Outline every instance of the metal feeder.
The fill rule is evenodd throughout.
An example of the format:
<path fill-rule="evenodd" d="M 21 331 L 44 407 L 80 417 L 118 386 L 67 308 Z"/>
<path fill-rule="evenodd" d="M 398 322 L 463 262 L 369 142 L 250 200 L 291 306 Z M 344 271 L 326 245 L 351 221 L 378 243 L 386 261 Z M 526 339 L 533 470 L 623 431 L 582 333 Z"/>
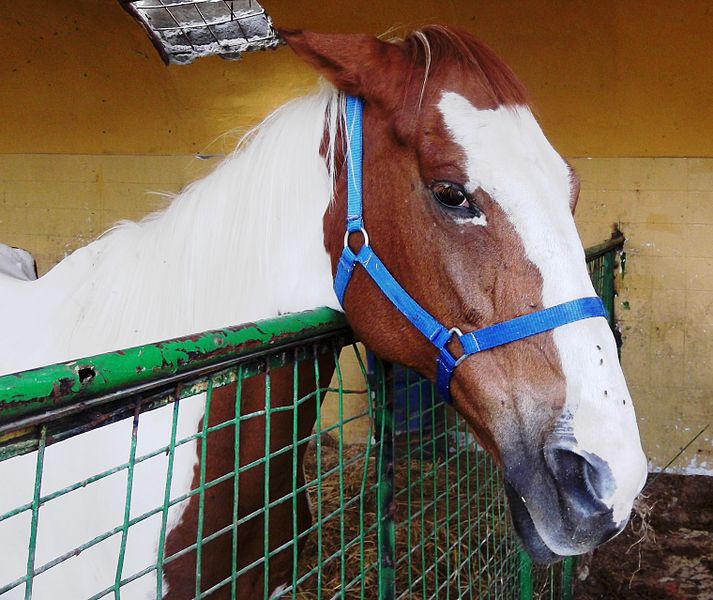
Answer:
<path fill-rule="evenodd" d="M 240 57 L 241 53 L 254 50 L 263 50 L 278 46 L 281 42 L 269 16 L 256 0 L 119 0 L 120 4 L 143 26 L 166 64 L 187 64 L 202 56 L 218 55 L 225 59 L 234 60 Z"/>

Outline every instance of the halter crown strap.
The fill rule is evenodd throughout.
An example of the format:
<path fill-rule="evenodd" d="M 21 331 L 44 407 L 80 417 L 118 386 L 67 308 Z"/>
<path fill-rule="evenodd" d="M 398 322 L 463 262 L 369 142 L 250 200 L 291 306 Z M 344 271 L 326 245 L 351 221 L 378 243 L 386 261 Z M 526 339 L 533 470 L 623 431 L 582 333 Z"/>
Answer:
<path fill-rule="evenodd" d="M 577 299 L 521 316 L 465 334 L 456 328 L 448 329 L 412 298 L 395 279 L 370 246 L 369 236 L 364 226 L 362 204 L 362 100 L 348 95 L 346 103 L 347 162 L 347 220 L 343 251 L 337 266 L 334 288 L 339 301 L 343 307 L 346 289 L 356 264 L 361 265 L 374 282 L 393 305 L 438 351 L 436 385 L 442 399 L 451 404 L 450 383 L 453 371 L 464 360 L 471 355 L 532 336 L 579 320 L 597 317 L 607 317 L 607 313 L 600 298 L 596 296 Z M 356 254 L 348 245 L 350 234 L 361 232 L 364 238 L 364 244 Z M 463 350 L 462 355 L 456 359 L 446 346 L 454 335 L 458 338 Z"/>
<path fill-rule="evenodd" d="M 347 157 L 347 181 L 348 199 L 347 222 L 347 232 L 353 232 L 359 231 L 363 228 L 362 205 L 362 101 L 348 96 L 346 107 L 346 118 L 348 146 Z"/>

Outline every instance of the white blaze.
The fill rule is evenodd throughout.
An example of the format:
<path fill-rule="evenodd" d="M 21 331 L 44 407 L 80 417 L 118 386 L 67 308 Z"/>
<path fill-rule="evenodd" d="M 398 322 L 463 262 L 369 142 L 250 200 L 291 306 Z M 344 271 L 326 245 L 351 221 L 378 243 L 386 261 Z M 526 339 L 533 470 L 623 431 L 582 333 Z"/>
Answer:
<path fill-rule="evenodd" d="M 527 257 L 540 271 L 543 283 L 542 296 L 544 308 L 595 294 L 586 269 L 584 253 L 570 209 L 570 177 L 567 165 L 548 142 L 530 110 L 525 107 L 502 107 L 492 110 L 479 110 L 458 93 L 443 93 L 439 106 L 446 125 L 455 142 L 462 147 L 467 158 L 467 187 L 471 192 L 480 187 L 500 206 L 521 238 Z M 576 449 L 596 455 L 607 462 L 613 474 L 616 486 L 610 497 L 602 499 L 613 509 L 613 517 L 617 523 L 628 517 L 634 498 L 643 485 L 646 475 L 646 461 L 641 449 L 638 430 L 631 400 L 618 360 L 615 342 L 606 322 L 601 318 L 578 321 L 552 330 L 566 381 L 566 398 L 565 413 L 572 416 L 572 432 L 577 442 Z"/>

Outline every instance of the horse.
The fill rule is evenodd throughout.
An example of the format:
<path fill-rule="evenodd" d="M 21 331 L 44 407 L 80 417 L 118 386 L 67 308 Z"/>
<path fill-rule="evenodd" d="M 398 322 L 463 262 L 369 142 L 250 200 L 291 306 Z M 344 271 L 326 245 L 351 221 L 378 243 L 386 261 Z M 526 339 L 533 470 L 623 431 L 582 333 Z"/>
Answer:
<path fill-rule="evenodd" d="M 324 306 L 343 311 L 356 336 L 376 354 L 437 380 L 437 350 L 394 306 L 361 267 L 354 270 L 340 305 L 332 285 L 345 244 L 364 247 L 368 240 L 346 235 L 348 142 L 346 134 L 345 96 L 359 97 L 363 103 L 363 213 L 371 246 L 409 296 L 438 320 L 466 333 L 594 294 L 573 217 L 579 194 L 577 174 L 550 144 L 535 119 L 525 89 L 505 63 L 469 33 L 434 24 L 392 42 L 361 34 L 321 34 L 299 30 L 280 31 L 290 48 L 327 81 L 313 94 L 286 103 L 257 127 L 212 173 L 185 188 L 166 209 L 137 223 L 123 222 L 94 242 L 70 255 L 36 282 L 0 278 L 2 348 L 0 371 L 5 373 L 202 330 Z M 467 357 L 453 372 L 448 389 L 455 409 L 466 419 L 476 438 L 501 466 L 514 527 L 531 558 L 542 564 L 589 551 L 622 531 L 647 474 L 632 401 L 618 360 L 615 342 L 605 318 L 581 320 Z M 118 477 L 95 490 L 91 484 L 74 493 L 72 509 L 39 516 L 38 556 L 56 556 L 61 547 L 121 523 L 126 482 Z M 62 469 L 47 469 L 42 490 L 80 479 L 101 458 L 124 462 L 127 430 L 116 424 L 59 444 Z M 53 598 L 79 598 L 94 594 L 115 577 L 117 541 L 95 551 L 83 568 L 64 563 L 45 572 L 34 584 Z M 172 492 L 177 496 L 197 486 L 202 459 L 209 478 L 234 468 L 233 430 L 227 427 L 208 440 L 206 457 L 195 441 L 174 459 Z M 126 593 L 133 597 L 187 598 L 196 592 L 195 552 L 188 552 L 157 573 L 134 580 Z M 284 552 L 270 557 L 267 586 L 262 564 L 240 577 L 236 598 L 278 597 L 293 568 Z M 195 542 L 198 507 L 196 496 L 171 508 L 165 534 L 165 550 L 170 554 Z M 160 526 L 154 519 L 130 534 L 124 572 L 157 563 Z M 214 540 L 203 548 L 200 589 L 207 590 L 231 574 L 230 538 Z M 233 484 L 213 487 L 205 499 L 205 534 L 232 523 Z M 247 522 L 238 533 L 238 566 L 249 564 L 264 552 L 263 522 Z M 152 483 L 166 481 L 166 463 L 159 461 L 135 472 L 134 490 L 139 504 L 150 506 Z M 11 564 L 25 565 L 21 535 L 0 531 L 0 570 L 5 581 Z M 264 455 L 264 422 L 256 419 L 248 432 L 241 431 L 240 465 Z M 263 505 L 264 482 L 258 472 L 240 482 L 240 514 Z M 141 431 L 139 445 L 166 441 L 171 412 L 153 411 Z M 12 482 L 10 507 L 22 502 L 15 491 L 34 465 L 15 458 L 0 465 L 0 478 Z M 212 395 L 210 423 L 231 418 L 234 390 L 224 387 Z M 318 375 L 300 366 L 300 394 L 327 383 L 335 365 L 322 358 Z M 291 405 L 291 375 L 277 370 L 271 374 L 272 404 Z M 290 492 L 291 463 L 271 465 L 270 498 Z M 258 410 L 264 404 L 265 380 L 252 378 L 243 391 L 243 410 Z M 181 405 L 183 432 L 201 431 L 204 404 Z M 291 421 L 271 421 L 271 449 L 293 443 Z M 276 526 L 285 515 L 271 515 L 268 546 L 277 549 L 292 533 Z M 312 520 L 304 492 L 297 499 L 298 528 L 303 532 Z M 310 434 L 314 421 L 314 407 L 299 409 L 299 436 Z M 453 338 L 447 346 L 456 356 L 462 352 Z M 231 597 L 225 585 L 211 597 Z M 302 479 L 303 445 L 296 477 Z M 289 513 L 288 502 L 274 508 Z"/>

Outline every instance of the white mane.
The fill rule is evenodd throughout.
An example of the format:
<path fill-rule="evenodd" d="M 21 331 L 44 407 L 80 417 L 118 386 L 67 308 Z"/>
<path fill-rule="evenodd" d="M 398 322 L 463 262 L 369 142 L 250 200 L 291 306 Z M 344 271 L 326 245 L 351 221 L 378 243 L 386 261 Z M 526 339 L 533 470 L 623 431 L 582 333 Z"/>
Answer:
<path fill-rule="evenodd" d="M 76 251 L 36 282 L 18 282 L 0 276 L 0 295 L 5 306 L 0 318 L 4 341 L 0 356 L 0 374 L 181 335 L 325 305 L 339 308 L 332 290 L 330 263 L 323 244 L 322 218 L 332 196 L 334 148 L 338 119 L 343 112 L 337 91 L 325 85 L 318 93 L 289 102 L 269 116 L 211 174 L 185 188 L 166 209 L 136 223 L 124 221 L 94 242 Z M 329 141 L 326 161 L 319 153 L 326 129 Z"/>

